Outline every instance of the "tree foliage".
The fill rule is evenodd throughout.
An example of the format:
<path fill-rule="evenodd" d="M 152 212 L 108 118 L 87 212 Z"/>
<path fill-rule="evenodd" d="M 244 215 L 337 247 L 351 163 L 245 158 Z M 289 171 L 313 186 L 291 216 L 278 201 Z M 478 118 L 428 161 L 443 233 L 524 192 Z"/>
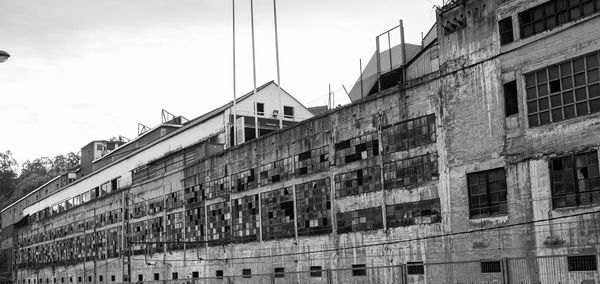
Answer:
<path fill-rule="evenodd" d="M 65 155 L 58 155 L 53 158 L 43 157 L 37 158 L 32 161 L 28 160 L 22 163 L 20 173 L 16 174 L 19 170 L 17 161 L 13 157 L 9 150 L 4 153 L 0 153 L 0 195 L 3 199 L 0 203 L 2 208 L 9 203 L 27 194 L 55 177 L 68 171 L 76 169 L 79 165 L 80 161 L 80 157 L 76 154 L 72 152 Z"/>

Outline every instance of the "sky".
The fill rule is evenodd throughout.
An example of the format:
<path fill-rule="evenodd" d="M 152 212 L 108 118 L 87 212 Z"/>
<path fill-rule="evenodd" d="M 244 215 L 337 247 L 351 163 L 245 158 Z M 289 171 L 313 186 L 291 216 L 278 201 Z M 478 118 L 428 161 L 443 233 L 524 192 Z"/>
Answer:
<path fill-rule="evenodd" d="M 153 127 L 160 123 L 162 109 L 192 119 L 230 101 L 233 97 L 232 0 L 0 0 L 0 49 L 12 54 L 10 59 L 0 65 L 0 152 L 10 150 L 19 163 L 45 156 L 49 157 L 79 151 L 81 147 L 93 140 L 107 139 L 121 135 L 131 139 L 136 138 L 138 122 Z M 326 105 L 330 83 L 338 105 L 350 102 L 341 85 L 350 90 L 359 75 L 359 59 L 363 59 L 363 67 L 375 51 L 375 36 L 396 26 L 403 18 L 407 43 L 421 44 L 421 33 L 426 33 L 435 22 L 434 5 L 440 5 L 442 0 L 277 0 L 281 86 L 307 106 Z M 257 86 L 276 79 L 275 43 L 272 0 L 254 0 Z M 236 91 L 239 96 L 253 90 L 250 12 L 250 0 L 235 0 L 237 85 Z"/>

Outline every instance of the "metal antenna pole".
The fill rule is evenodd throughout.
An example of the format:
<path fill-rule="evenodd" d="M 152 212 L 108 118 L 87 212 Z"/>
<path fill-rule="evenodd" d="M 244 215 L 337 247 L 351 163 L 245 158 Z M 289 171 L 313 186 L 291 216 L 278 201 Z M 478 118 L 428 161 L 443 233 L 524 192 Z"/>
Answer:
<path fill-rule="evenodd" d="M 403 75 L 402 79 L 403 79 L 403 87 L 407 77 L 406 74 L 406 64 L 407 60 L 406 55 L 406 48 L 404 34 L 405 36 L 404 29 L 403 20 L 400 20 L 400 27 L 401 39 L 402 55 Z"/>
<path fill-rule="evenodd" d="M 382 91 L 381 90 L 381 70 L 380 51 L 379 36 L 377 36 L 376 39 L 376 53 L 377 59 L 376 57 L 377 67 L 377 76 L 378 92 Z"/>
<path fill-rule="evenodd" d="M 236 81 L 236 51 L 235 28 L 235 0 L 232 0 L 232 22 L 233 32 L 232 36 L 233 40 L 232 39 L 233 47 L 233 127 L 234 146 L 237 145 L 237 114 Z"/>
<path fill-rule="evenodd" d="M 253 73 L 253 79 L 254 89 L 253 93 L 254 103 L 254 110 L 255 132 L 255 138 L 259 138 L 259 130 L 257 113 L 256 92 L 257 94 L 256 77 L 256 70 L 255 49 L 255 45 L 254 22 L 254 17 L 253 0 L 250 0 L 251 16 L 251 21 L 252 43 L 252 51 Z"/>
<path fill-rule="evenodd" d="M 279 129 L 283 128 L 283 119 L 282 121 L 283 115 L 282 104 L 281 93 L 280 72 L 279 53 L 278 36 L 277 13 L 276 0 L 273 0 L 274 18 L 275 37 L 276 57 L 277 76 L 278 94 L 278 109 Z M 294 120 L 293 116 L 291 120 Z"/>
<path fill-rule="evenodd" d="M 363 72 L 362 63 L 362 59 L 359 59 L 359 65 L 360 71 L 359 69 L 360 79 L 361 96 L 361 99 L 364 98 L 363 81 Z"/>

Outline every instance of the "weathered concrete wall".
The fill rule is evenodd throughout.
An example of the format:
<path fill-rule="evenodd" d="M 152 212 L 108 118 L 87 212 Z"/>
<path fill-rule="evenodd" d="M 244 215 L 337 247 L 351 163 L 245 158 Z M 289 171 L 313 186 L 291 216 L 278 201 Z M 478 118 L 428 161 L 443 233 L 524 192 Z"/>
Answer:
<path fill-rule="evenodd" d="M 243 269 L 252 269 L 252 279 L 238 279 L 249 283 L 270 281 L 275 268 L 284 268 L 285 272 L 304 271 L 277 280 L 282 283 L 322 283 L 330 279 L 335 283 L 400 283 L 405 275 L 396 266 L 412 262 L 439 263 L 428 267 L 426 275 L 409 275 L 411 283 L 438 283 L 500 281 L 504 275 L 493 273 L 477 276 L 481 260 L 517 259 L 554 254 L 595 253 L 599 237 L 594 214 L 541 222 L 548 218 L 569 216 L 597 210 L 597 206 L 552 209 L 551 175 L 548 164 L 552 157 L 600 149 L 600 114 L 594 114 L 537 127 L 527 126 L 523 74 L 596 50 L 599 38 L 594 33 L 599 23 L 596 16 L 535 36 L 500 47 L 497 21 L 534 5 L 522 0 L 498 1 L 469 1 L 437 16 L 440 24 L 456 18 L 467 23 L 464 28 L 448 33 L 438 24 L 440 71 L 408 82 L 406 91 L 394 89 L 252 141 L 195 161 L 90 204 L 54 217 L 46 223 L 34 224 L 27 231 L 36 232 L 120 208 L 125 195 L 128 201 L 129 224 L 152 220 L 178 213 L 184 216 L 183 229 L 193 212 L 203 212 L 202 229 L 186 230 L 186 249 L 168 249 L 131 255 L 131 279 L 153 280 L 156 272 L 160 279 L 170 279 L 176 271 L 180 280 L 189 277 L 215 277 L 218 269 L 226 276 L 241 276 Z M 484 217 L 471 217 L 467 174 L 499 168 L 505 169 L 507 213 Z M 263 193 L 289 188 L 294 210 L 292 216 L 293 231 L 284 237 L 267 240 Z M 201 185 L 206 189 L 208 182 L 222 178 L 228 179 L 224 195 L 136 216 L 135 209 L 154 200 Z M 390 184 L 388 166 L 412 158 L 430 155 L 435 162 L 436 173 L 406 185 Z M 414 124 L 413 119 L 429 115 L 435 119 L 433 140 L 406 147 L 395 147 L 389 130 L 396 126 Z M 339 194 L 335 179 L 341 175 L 369 168 L 379 169 L 379 187 L 356 194 Z M 421 201 L 439 202 L 440 219 L 415 217 L 407 224 L 391 226 L 395 213 Z M 552 283 L 550 270 L 565 271 L 565 264 L 547 265 L 542 261 L 505 263 L 509 269 L 528 272 L 531 280 Z M 58 270 L 82 276 L 83 263 L 20 270 L 20 279 L 54 277 Z M 243 242 L 238 235 L 219 244 L 209 237 L 216 228 L 228 237 L 240 220 L 249 225 L 258 224 L 262 231 L 247 234 L 254 240 Z M 283 160 L 294 162 L 294 172 L 281 180 L 265 182 L 261 172 L 263 166 Z M 503 83 L 517 80 L 520 113 L 506 117 L 504 109 Z M 364 220 L 376 228 L 343 230 L 340 217 L 368 210 L 377 213 Z M 126 259 L 108 258 L 95 263 L 105 280 L 114 275 L 120 281 Z M 236 200 L 255 196 L 257 212 L 249 210 L 238 216 L 229 211 Z M 348 159 L 347 141 L 370 141 L 369 148 Z M 319 151 L 306 173 L 299 173 L 300 156 L 312 150 Z M 244 183 L 245 189 L 239 190 L 234 175 L 254 170 L 255 179 Z M 312 277 L 306 273 L 313 266 L 340 270 L 331 275 Z M 356 264 L 382 268 L 369 270 L 366 276 L 353 276 L 351 268 Z M 312 205 L 322 205 L 319 218 L 300 219 L 315 209 Z M 219 205 L 223 216 L 210 217 L 208 207 Z M 165 242 L 169 232 L 156 239 L 149 233 L 145 241 Z M 313 221 L 323 222 L 317 227 L 323 231 L 309 233 Z M 218 228 L 210 227 L 212 221 L 226 225 Z M 510 274 L 512 281 L 520 280 L 520 274 Z M 318 198 L 307 202 L 303 193 Z M 85 268 L 93 267 L 94 261 L 86 261 Z M 131 244 L 133 249 L 144 249 L 143 245 Z M 377 216 L 383 220 L 375 225 Z"/>

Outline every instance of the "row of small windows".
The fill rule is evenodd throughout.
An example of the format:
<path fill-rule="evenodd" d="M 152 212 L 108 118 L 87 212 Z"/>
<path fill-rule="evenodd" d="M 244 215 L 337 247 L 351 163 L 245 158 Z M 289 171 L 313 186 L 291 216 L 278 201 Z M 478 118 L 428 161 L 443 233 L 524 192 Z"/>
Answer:
<path fill-rule="evenodd" d="M 583 255 L 581 256 L 567 256 L 567 267 L 569 272 L 598 271 L 597 255 Z M 480 261 L 480 273 L 502 273 L 502 263 L 499 261 Z M 406 275 L 424 275 L 426 265 L 422 262 L 408 262 L 406 265 Z M 351 268 L 352 276 L 367 276 L 368 267 L 364 264 L 353 264 Z M 310 277 L 323 277 L 323 270 L 322 266 L 309 266 Z M 273 272 L 274 278 L 285 278 L 286 273 L 284 267 L 274 267 Z M 242 269 L 242 278 L 252 278 L 252 270 L 246 268 Z M 225 275 L 223 270 L 215 270 L 214 279 L 224 279 Z M 200 276 L 198 271 L 193 271 L 191 279 L 199 279 Z M 178 272 L 172 272 L 171 280 L 178 280 L 179 276 Z M 161 277 L 159 273 L 153 273 L 153 281 L 159 281 Z M 23 279 L 21 283 L 36 283 L 36 279 L 27 279 Z M 138 274 L 137 281 L 144 281 L 144 274 Z M 103 282 L 103 276 L 99 274 L 98 278 L 99 282 Z M 111 275 L 111 283 L 116 281 L 115 275 Z M 60 283 L 65 283 L 65 277 L 60 277 Z M 77 279 L 78 284 L 82 282 L 82 278 L 80 275 Z M 46 278 L 44 283 L 50 283 L 50 278 Z M 92 276 L 88 276 L 88 282 L 92 282 Z M 73 283 L 73 277 L 69 277 L 69 283 Z M 57 283 L 57 278 L 53 278 L 53 283 Z M 38 283 L 43 283 L 43 279 L 40 278 Z"/>
<path fill-rule="evenodd" d="M 523 39 L 552 29 L 559 26 L 594 14 L 600 12 L 600 0 L 552 0 L 539 5 L 519 13 L 518 16 L 520 37 Z M 509 17 L 498 21 L 499 28 L 500 42 L 503 45 L 514 41 L 512 18 Z"/>

